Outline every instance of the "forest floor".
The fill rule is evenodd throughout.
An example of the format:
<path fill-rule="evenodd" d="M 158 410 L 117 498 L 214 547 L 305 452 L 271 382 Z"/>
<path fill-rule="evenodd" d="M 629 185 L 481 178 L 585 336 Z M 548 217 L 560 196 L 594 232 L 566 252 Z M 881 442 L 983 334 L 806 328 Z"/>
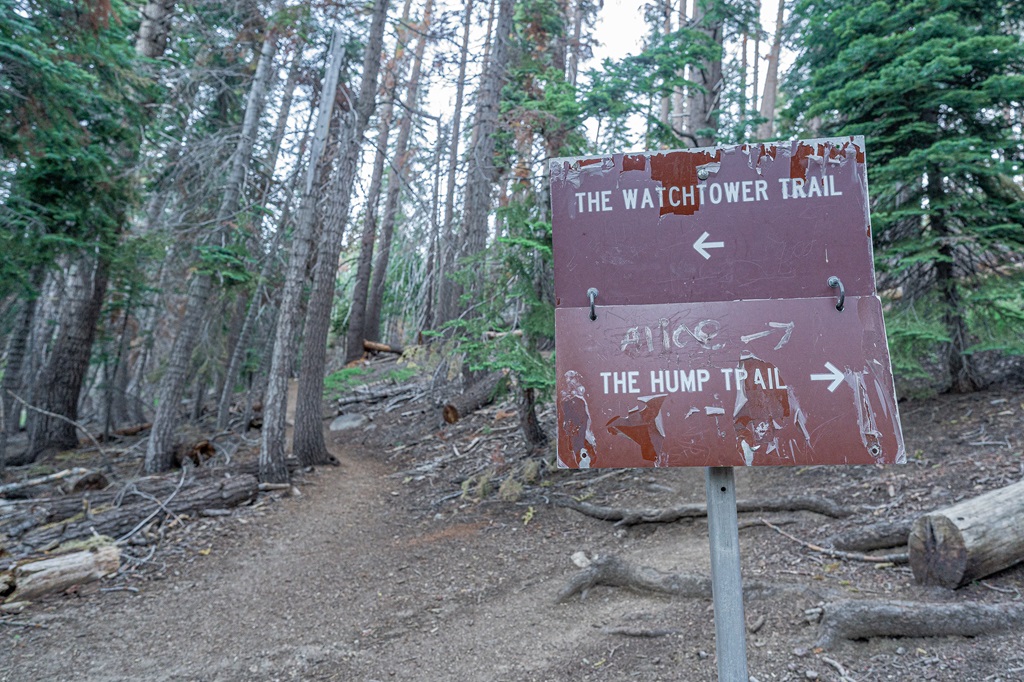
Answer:
<path fill-rule="evenodd" d="M 491 405 L 450 426 L 441 423 L 435 403 L 425 399 L 364 410 L 371 422 L 327 436 L 341 466 L 297 473 L 296 493 L 263 493 L 255 503 L 222 517 L 185 519 L 169 525 L 161 540 L 117 576 L 33 603 L 20 613 L 0 615 L 0 680 L 332 680 L 362 682 L 393 680 L 557 681 L 562 680 L 717 680 L 711 599 L 672 597 L 601 585 L 560 602 L 557 595 L 580 570 L 571 557 L 607 555 L 670 572 L 709 574 L 708 524 L 701 517 L 673 523 L 617 526 L 554 503 L 569 498 L 618 507 L 665 507 L 704 500 L 704 473 L 699 469 L 565 472 L 531 465 L 517 430 L 514 404 Z M 769 586 L 746 597 L 747 653 L 752 680 L 1024 680 L 1024 633 L 1020 629 L 972 638 L 874 638 L 819 647 L 821 610 L 839 599 L 1007 603 L 1024 599 L 1024 564 L 952 592 L 917 587 L 907 566 L 840 560 L 804 547 L 758 521 L 763 518 L 804 541 L 822 545 L 834 534 L 883 519 L 911 517 L 1019 480 L 1024 476 L 1024 392 L 1019 382 L 967 396 L 944 396 L 900 402 L 909 463 L 902 466 L 744 469 L 736 472 L 739 499 L 778 498 L 797 491 L 856 508 L 857 514 L 841 520 L 806 511 L 739 515 L 743 580 Z M 548 408 L 541 421 L 553 430 L 553 410 Z"/>

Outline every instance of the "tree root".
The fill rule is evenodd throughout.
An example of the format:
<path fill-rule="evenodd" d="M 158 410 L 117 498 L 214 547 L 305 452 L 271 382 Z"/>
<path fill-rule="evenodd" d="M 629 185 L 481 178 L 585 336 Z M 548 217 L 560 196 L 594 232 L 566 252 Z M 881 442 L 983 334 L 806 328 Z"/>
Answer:
<path fill-rule="evenodd" d="M 594 558 L 589 565 L 573 577 L 569 582 L 558 594 L 557 601 L 562 603 L 577 594 L 581 594 L 581 599 L 585 599 L 588 592 L 592 587 L 599 585 L 615 587 L 625 587 L 635 590 L 675 596 L 695 598 L 708 598 L 712 596 L 710 579 L 706 576 L 665 573 L 650 567 L 632 565 L 617 556 L 611 555 L 602 555 Z"/>
<path fill-rule="evenodd" d="M 860 640 L 875 637 L 921 637 L 974 636 L 999 632 L 1024 625 L 1024 604 L 932 603 L 896 601 L 848 600 L 825 605 L 818 646 L 829 647 L 841 640 Z"/>
<path fill-rule="evenodd" d="M 569 498 L 563 498 L 556 503 L 585 515 L 602 520 L 615 521 L 617 526 L 628 526 L 646 523 L 671 523 L 686 518 L 699 518 L 708 516 L 706 505 L 702 503 L 686 504 L 669 508 L 628 509 L 596 505 Z M 854 511 L 825 498 L 814 496 L 793 496 L 789 497 L 760 500 L 737 500 L 737 511 L 741 513 L 750 512 L 808 511 L 835 518 L 841 518 L 851 515 Z"/>

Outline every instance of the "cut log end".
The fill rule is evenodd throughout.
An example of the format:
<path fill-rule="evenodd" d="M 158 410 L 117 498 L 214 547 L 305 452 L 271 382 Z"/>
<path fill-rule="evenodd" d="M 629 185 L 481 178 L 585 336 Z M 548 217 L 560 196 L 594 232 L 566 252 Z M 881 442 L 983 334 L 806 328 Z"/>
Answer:
<path fill-rule="evenodd" d="M 937 585 L 950 589 L 955 589 L 964 583 L 964 578 L 967 571 L 968 555 L 963 536 L 954 524 L 944 516 L 936 514 L 929 514 L 920 518 L 914 523 L 908 542 L 910 553 L 910 564 L 916 583 L 924 585 Z"/>
<path fill-rule="evenodd" d="M 950 507 L 927 514 L 915 522 L 908 541 L 911 567 L 917 583 L 954 589 L 1009 567 L 1024 560 L 1024 525 L 1020 520 L 1024 515 L 1024 480 L 958 503 Z"/>

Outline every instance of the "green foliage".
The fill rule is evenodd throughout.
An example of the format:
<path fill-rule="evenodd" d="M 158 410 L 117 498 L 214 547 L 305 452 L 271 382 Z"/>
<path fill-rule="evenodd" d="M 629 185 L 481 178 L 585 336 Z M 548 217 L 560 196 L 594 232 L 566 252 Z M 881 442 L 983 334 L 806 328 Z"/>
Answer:
<path fill-rule="evenodd" d="M 324 400 L 330 400 L 335 399 L 345 392 L 365 383 L 365 378 L 370 372 L 368 368 L 356 366 L 357 367 L 348 367 L 334 372 L 326 376 L 324 382 Z"/>
<path fill-rule="evenodd" d="M 473 294 L 477 315 L 458 319 L 449 324 L 459 340 L 459 349 L 466 353 L 466 361 L 472 370 L 509 370 L 523 388 L 537 389 L 543 399 L 549 396 L 554 386 L 554 356 L 547 351 L 554 347 L 554 308 L 549 276 L 551 265 L 551 224 L 531 217 L 537 209 L 530 194 L 499 210 L 499 218 L 506 227 L 508 236 L 500 238 L 488 249 L 483 260 L 492 271 L 483 292 Z"/>
<path fill-rule="evenodd" d="M 26 273 L 38 264 L 49 265 L 63 252 L 99 250 L 110 258 L 129 211 L 138 198 L 131 170 L 142 142 L 138 130 L 145 118 L 143 102 L 154 94 L 152 86 L 134 73 L 135 57 L 131 42 L 130 13 L 122 2 L 83 4 L 64 0 L 0 1 L 0 146 L 5 163 L 0 171 L 0 184 L 7 196 L 0 208 L 0 249 L 6 254 L 0 269 L 0 296 L 27 289 Z"/>
<path fill-rule="evenodd" d="M 651 132 L 648 146 L 663 144 L 676 146 L 679 142 L 672 132 L 661 123 L 651 103 L 663 97 L 670 97 L 677 88 L 695 88 L 700 86 L 684 77 L 687 67 L 722 57 L 722 48 L 704 32 L 687 26 L 667 35 L 653 34 L 646 48 L 638 54 L 628 56 L 618 62 L 606 59 L 600 71 L 591 71 L 588 76 L 592 84 L 583 99 L 582 105 L 586 114 L 606 124 L 605 135 L 599 143 L 601 149 L 615 150 L 632 145 L 627 120 L 632 114 L 644 117 Z"/>
<path fill-rule="evenodd" d="M 1024 320 L 1020 314 L 1024 277 L 1024 190 L 1020 181 L 1024 159 L 1020 144 L 1024 74 L 1024 50 L 1019 29 L 1024 10 L 989 0 L 916 0 L 895 4 L 866 0 L 803 0 L 794 7 L 795 29 L 804 46 L 790 78 L 788 120 L 793 132 L 838 135 L 861 134 L 866 137 L 872 198 L 872 223 L 879 288 L 903 293 L 890 317 L 893 345 L 921 358 L 939 354 L 954 376 L 960 367 L 970 367 L 972 354 L 988 349 L 1020 354 Z M 921 370 L 897 363 L 912 374 Z"/>
<path fill-rule="evenodd" d="M 210 245 L 199 245 L 195 247 L 199 258 L 198 268 L 200 272 L 212 275 L 220 279 L 223 283 L 228 285 L 248 284 L 253 281 L 255 276 L 251 264 L 251 257 L 243 244 L 236 242 L 226 246 Z"/>
<path fill-rule="evenodd" d="M 660 146 L 679 147 L 680 139 L 676 132 L 659 119 L 658 104 L 663 97 L 670 97 L 678 90 L 685 92 L 704 89 L 701 85 L 686 78 L 687 69 L 724 58 L 722 46 L 698 26 L 689 24 L 667 34 L 662 33 L 664 5 L 651 4 L 647 7 L 647 20 L 651 28 L 644 50 L 619 61 L 605 60 L 600 69 L 588 72 L 590 86 L 582 97 L 582 105 L 585 115 L 599 121 L 599 137 L 596 151 L 620 151 L 635 144 L 629 118 L 639 116 L 646 122 L 647 138 L 644 142 L 647 148 Z M 758 10 L 755 3 L 745 0 L 725 2 L 721 0 L 701 0 L 706 25 L 721 25 L 723 31 L 753 31 L 757 23 Z M 725 140 L 757 121 L 756 116 L 728 122 L 719 129 L 687 131 L 691 134 Z M 726 105 L 742 95 L 731 77 L 723 85 L 722 105 Z M 696 140 L 683 140 L 683 144 L 693 144 Z M 730 72 L 738 74 L 738 66 Z"/>

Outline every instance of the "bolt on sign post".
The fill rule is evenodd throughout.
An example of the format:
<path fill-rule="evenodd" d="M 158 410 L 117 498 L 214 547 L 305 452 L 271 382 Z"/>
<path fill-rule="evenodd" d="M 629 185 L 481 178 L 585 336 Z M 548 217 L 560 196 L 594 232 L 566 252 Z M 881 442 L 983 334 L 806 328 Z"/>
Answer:
<path fill-rule="evenodd" d="M 550 167 L 555 271 L 558 464 L 567 468 L 706 466 L 720 680 L 747 679 L 732 466 L 903 463 L 905 456 L 880 300 L 875 287 L 863 137 L 854 136 L 633 154 L 554 159 Z M 738 608 L 720 602 L 720 596 L 738 599 Z M 741 658 L 743 670 L 721 666 Z"/>

